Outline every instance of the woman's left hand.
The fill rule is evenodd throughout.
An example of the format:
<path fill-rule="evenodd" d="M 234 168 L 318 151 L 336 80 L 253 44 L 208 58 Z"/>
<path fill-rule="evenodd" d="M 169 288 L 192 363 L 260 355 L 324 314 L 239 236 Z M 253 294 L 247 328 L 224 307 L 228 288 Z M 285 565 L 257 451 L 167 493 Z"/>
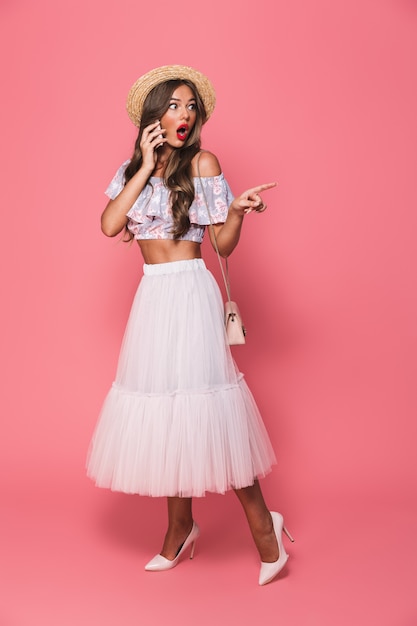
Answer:
<path fill-rule="evenodd" d="M 277 183 L 275 182 L 257 186 L 246 191 L 232 201 L 230 208 L 241 215 L 246 215 L 252 211 L 261 212 L 265 211 L 267 207 L 259 194 L 264 191 L 275 187 Z"/>

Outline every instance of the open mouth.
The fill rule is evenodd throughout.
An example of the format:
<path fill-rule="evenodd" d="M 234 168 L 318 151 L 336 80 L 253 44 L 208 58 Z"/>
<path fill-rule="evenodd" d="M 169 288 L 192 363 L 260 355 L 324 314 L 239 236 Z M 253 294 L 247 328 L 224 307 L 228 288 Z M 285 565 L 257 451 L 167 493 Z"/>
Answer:
<path fill-rule="evenodd" d="M 185 141 L 187 137 L 189 128 L 187 124 L 183 124 L 177 128 L 177 138 L 182 141 Z"/>

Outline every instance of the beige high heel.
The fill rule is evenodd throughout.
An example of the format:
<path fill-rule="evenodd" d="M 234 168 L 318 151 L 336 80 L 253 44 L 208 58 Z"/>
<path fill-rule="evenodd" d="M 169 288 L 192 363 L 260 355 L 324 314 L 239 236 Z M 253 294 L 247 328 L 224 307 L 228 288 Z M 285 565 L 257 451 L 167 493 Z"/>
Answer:
<path fill-rule="evenodd" d="M 279 549 L 279 557 L 276 562 L 269 563 L 261 562 L 261 568 L 259 578 L 259 585 L 264 585 L 270 582 L 284 567 L 289 557 L 285 550 L 282 539 L 282 532 L 284 532 L 292 543 L 294 540 L 284 525 L 283 516 L 279 513 L 275 512 L 271 512 L 271 516 L 273 521 L 273 525 Z"/>
<path fill-rule="evenodd" d="M 145 571 L 162 571 L 174 568 L 178 563 L 181 556 L 191 543 L 191 548 L 190 559 L 193 559 L 196 540 L 200 534 L 199 526 L 193 521 L 193 526 L 189 534 L 177 553 L 176 557 L 172 561 L 158 554 L 145 565 Z"/>

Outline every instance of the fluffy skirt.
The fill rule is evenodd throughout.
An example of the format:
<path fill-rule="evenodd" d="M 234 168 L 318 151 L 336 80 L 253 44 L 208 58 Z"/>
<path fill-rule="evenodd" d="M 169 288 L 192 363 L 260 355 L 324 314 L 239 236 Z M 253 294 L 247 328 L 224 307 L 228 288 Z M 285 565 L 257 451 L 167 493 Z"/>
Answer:
<path fill-rule="evenodd" d="M 155 496 L 203 496 L 206 491 L 223 493 L 227 490 L 252 485 L 256 477 L 265 476 L 275 461 L 273 450 L 253 397 L 232 358 L 225 336 L 222 299 L 217 284 L 201 258 L 183 261 L 144 266 L 144 274 L 135 297 L 122 345 L 116 378 L 105 401 L 90 447 L 87 466 L 88 475 L 100 486 L 123 492 Z"/>

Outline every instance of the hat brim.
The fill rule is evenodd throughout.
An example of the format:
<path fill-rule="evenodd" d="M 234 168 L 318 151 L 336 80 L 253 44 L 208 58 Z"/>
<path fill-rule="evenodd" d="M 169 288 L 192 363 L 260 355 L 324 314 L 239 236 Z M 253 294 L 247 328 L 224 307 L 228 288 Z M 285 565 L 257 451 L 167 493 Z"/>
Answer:
<path fill-rule="evenodd" d="M 211 115 L 215 107 L 216 99 L 215 91 L 212 84 L 207 77 L 200 72 L 188 66 L 174 65 L 164 66 L 152 70 L 139 78 L 130 89 L 127 100 L 126 106 L 129 117 L 134 124 L 138 127 L 140 126 L 144 102 L 146 98 L 155 86 L 169 80 L 189 80 L 194 84 L 203 102 L 206 114 L 206 121 Z"/>

